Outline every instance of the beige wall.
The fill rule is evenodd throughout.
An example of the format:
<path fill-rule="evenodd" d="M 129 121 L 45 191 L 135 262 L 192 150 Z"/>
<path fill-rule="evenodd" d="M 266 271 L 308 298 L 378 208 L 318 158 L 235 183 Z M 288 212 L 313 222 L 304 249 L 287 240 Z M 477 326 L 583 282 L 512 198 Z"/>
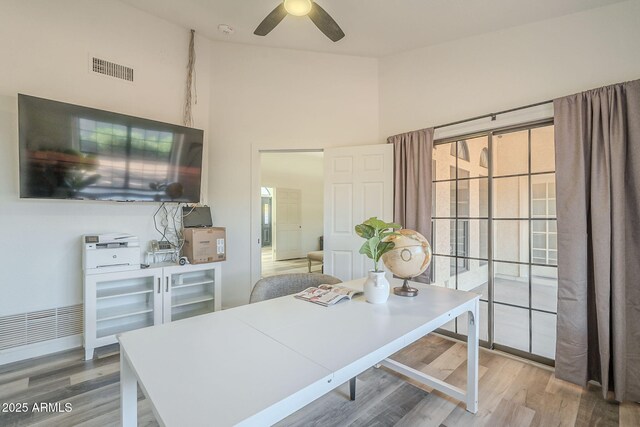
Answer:
<path fill-rule="evenodd" d="M 251 235 L 251 200 L 258 195 L 252 193 L 252 156 L 258 149 L 297 148 L 319 149 L 338 146 L 370 144 L 378 142 L 378 79 L 377 60 L 373 59 L 221 43 L 212 43 L 211 51 L 212 68 L 211 77 L 211 138 L 210 169 L 211 185 L 209 193 L 216 223 L 227 227 L 228 249 L 227 260 L 224 267 L 222 296 L 224 308 L 248 303 L 251 286 L 250 259 L 252 245 L 258 245 Z"/>

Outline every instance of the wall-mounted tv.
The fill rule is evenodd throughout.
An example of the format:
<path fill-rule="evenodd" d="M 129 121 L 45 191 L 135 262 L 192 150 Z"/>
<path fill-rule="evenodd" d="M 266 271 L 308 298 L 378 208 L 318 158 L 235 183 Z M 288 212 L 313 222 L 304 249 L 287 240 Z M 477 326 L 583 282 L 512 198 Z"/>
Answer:
<path fill-rule="evenodd" d="M 200 198 L 203 146 L 203 131 L 196 129 L 19 94 L 18 99 L 19 121 L 20 175 L 20 194 L 21 198 L 76 199 L 118 201 L 199 202 Z"/>

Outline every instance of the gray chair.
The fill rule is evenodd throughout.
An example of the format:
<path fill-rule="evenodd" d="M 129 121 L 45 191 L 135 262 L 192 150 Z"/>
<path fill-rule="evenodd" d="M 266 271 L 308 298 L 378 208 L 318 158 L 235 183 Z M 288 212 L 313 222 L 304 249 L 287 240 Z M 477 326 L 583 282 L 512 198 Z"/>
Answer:
<path fill-rule="evenodd" d="M 316 286 L 323 284 L 336 284 L 341 283 L 340 279 L 329 275 L 314 273 L 296 273 L 294 274 L 284 274 L 272 276 L 261 279 L 255 284 L 250 297 L 250 303 L 254 303 L 300 292 L 309 287 Z"/>

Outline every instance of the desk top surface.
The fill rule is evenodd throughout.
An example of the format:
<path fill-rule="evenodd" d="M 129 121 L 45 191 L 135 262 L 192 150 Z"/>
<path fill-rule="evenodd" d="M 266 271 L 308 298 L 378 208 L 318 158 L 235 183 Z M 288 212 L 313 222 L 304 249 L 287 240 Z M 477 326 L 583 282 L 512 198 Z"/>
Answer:
<path fill-rule="evenodd" d="M 421 290 L 416 298 L 400 297 L 392 294 L 386 304 L 368 304 L 361 295 L 348 302 L 342 302 L 330 307 L 325 307 L 288 296 L 122 334 L 119 338 L 123 350 L 158 415 L 166 425 L 206 425 L 214 421 L 220 425 L 236 424 L 307 387 L 330 380 L 337 371 L 385 346 L 397 345 L 401 348 L 414 340 L 413 335 L 422 336 L 454 317 L 473 301 L 479 298 L 477 294 L 421 284 L 412 284 Z M 358 279 L 341 284 L 356 289 L 361 289 L 365 279 Z M 391 286 L 401 284 L 394 279 Z"/>

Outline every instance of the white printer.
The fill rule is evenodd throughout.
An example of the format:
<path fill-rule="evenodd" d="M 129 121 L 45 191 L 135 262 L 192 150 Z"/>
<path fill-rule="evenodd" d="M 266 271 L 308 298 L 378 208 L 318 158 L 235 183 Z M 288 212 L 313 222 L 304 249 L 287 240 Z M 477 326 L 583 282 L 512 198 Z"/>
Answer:
<path fill-rule="evenodd" d="M 86 274 L 97 274 L 105 272 L 122 271 L 140 269 L 140 247 L 138 238 L 132 235 L 121 233 L 102 234 L 86 235 L 82 236 L 82 242 L 83 268 Z"/>

